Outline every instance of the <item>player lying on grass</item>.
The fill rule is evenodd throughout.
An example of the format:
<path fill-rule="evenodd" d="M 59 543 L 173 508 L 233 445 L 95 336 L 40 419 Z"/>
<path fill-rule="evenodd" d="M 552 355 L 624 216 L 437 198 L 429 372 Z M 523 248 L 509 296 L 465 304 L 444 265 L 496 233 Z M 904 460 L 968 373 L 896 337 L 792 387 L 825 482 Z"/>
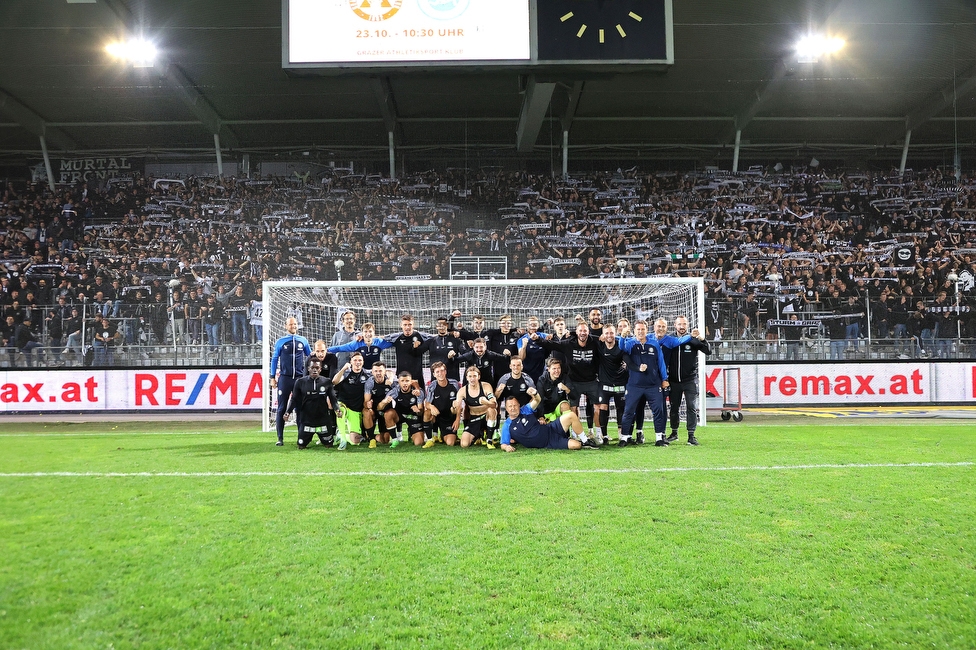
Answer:
<path fill-rule="evenodd" d="M 286 409 L 285 416 L 289 417 L 292 411 L 296 411 L 296 419 L 300 424 L 297 443 L 299 449 L 305 449 L 312 440 L 314 435 L 318 435 L 322 445 L 331 446 L 334 442 L 336 431 L 336 412 L 338 408 L 338 402 L 331 379 L 321 376 L 322 362 L 314 358 L 309 362 L 308 375 L 300 379 L 295 383 L 292 396 Z M 340 439 L 339 448 L 344 450 L 346 446 L 345 439 Z"/>
<path fill-rule="evenodd" d="M 530 389 L 533 394 L 530 403 L 520 407 L 517 398 L 512 396 L 507 399 L 505 404 L 508 416 L 502 427 L 501 438 L 501 449 L 507 452 L 515 452 L 514 442 L 528 448 L 577 450 L 583 448 L 599 448 L 591 439 L 584 443 L 577 439 L 584 431 L 578 416 L 570 410 L 560 415 L 558 419 L 550 423 L 546 423 L 535 415 L 535 411 L 541 403 L 541 399 L 535 389 Z"/>

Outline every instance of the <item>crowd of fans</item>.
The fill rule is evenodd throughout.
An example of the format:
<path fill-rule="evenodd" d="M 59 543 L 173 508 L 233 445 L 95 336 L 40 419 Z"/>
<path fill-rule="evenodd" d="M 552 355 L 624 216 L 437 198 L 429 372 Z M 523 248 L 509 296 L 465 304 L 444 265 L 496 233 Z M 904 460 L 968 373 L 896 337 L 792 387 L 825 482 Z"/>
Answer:
<path fill-rule="evenodd" d="M 635 169 L 562 178 L 493 169 L 432 171 L 397 180 L 337 170 L 286 179 L 155 179 L 136 176 L 80 184 L 51 193 L 45 184 L 8 184 L 0 197 L 0 335 L 7 350 L 29 353 L 39 345 L 75 352 L 92 345 L 100 363 L 110 363 L 112 346 L 128 343 L 246 344 L 260 337 L 261 282 L 268 279 L 383 280 L 448 279 L 452 256 L 505 256 L 509 278 L 702 276 L 706 284 L 706 328 L 709 339 L 781 336 L 788 341 L 814 326 L 832 339 L 892 338 L 918 341 L 919 347 L 941 355 L 948 339 L 976 337 L 972 308 L 976 270 L 976 183 L 933 172 L 897 174 L 750 171 L 746 173 L 645 173 Z"/>

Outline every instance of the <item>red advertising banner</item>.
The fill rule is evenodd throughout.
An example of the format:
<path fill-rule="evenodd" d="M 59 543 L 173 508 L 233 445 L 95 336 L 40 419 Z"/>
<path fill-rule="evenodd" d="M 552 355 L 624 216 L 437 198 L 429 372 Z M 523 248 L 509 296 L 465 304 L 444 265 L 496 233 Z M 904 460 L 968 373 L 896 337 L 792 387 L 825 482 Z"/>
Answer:
<path fill-rule="evenodd" d="M 741 375 L 741 397 L 743 406 L 852 405 L 940 404 L 976 402 L 976 362 L 936 362 L 919 361 L 904 363 L 793 364 L 709 365 L 706 369 L 706 390 L 719 397 L 723 397 L 725 368 L 739 368 Z"/>
<path fill-rule="evenodd" d="M 265 387 L 262 371 L 253 369 L 151 369 L 124 370 L 79 369 L 75 370 L 21 370 L 0 372 L 0 412 L 60 412 L 154 410 L 260 411 Z M 910 404 L 955 404 L 976 403 L 976 362 L 941 362 L 918 361 L 893 363 L 708 365 L 706 369 L 704 390 L 724 399 L 724 373 L 727 368 L 739 368 L 742 407 L 815 405 L 820 406 L 858 406 Z"/>
<path fill-rule="evenodd" d="M 18 371 L 0 373 L 0 412 L 83 411 L 142 410 L 261 410 L 264 386 L 262 372 L 252 369 L 207 369 L 94 370 Z"/>

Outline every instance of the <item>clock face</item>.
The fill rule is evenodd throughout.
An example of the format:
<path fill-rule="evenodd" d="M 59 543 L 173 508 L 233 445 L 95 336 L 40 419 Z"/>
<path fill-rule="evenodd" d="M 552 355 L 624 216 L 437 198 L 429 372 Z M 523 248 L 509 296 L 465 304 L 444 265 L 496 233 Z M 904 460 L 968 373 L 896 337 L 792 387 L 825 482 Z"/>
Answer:
<path fill-rule="evenodd" d="M 537 0 L 539 60 L 600 61 L 663 60 L 667 58 L 666 0 Z"/>

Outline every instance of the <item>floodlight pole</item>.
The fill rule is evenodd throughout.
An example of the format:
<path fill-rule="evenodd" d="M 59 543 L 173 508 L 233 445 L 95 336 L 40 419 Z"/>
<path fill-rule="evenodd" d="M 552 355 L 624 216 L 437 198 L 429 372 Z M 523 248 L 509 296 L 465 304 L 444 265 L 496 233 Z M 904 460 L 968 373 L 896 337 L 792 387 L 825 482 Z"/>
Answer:
<path fill-rule="evenodd" d="M 46 143 L 46 139 L 44 135 L 39 136 L 43 159 L 48 180 L 49 187 L 52 193 L 56 193 L 56 187 L 49 155 Z"/>
<path fill-rule="evenodd" d="M 906 167 L 909 148 L 911 139 L 912 131 L 910 128 L 906 132 L 905 138 L 899 170 L 899 176 L 903 176 L 905 172 Z"/>
<path fill-rule="evenodd" d="M 562 176 L 565 181 L 568 177 L 568 148 L 569 134 L 568 130 L 563 130 L 562 135 Z"/>
<path fill-rule="evenodd" d="M 735 142 L 733 155 L 732 172 L 737 174 L 738 170 L 741 139 L 741 129 L 737 129 L 735 136 Z"/>
<path fill-rule="evenodd" d="M 395 163 L 395 156 L 394 135 L 394 131 L 388 131 L 389 165 L 390 163 L 390 178 L 391 180 L 396 178 Z"/>
<path fill-rule="evenodd" d="M 223 178 L 223 165 L 219 134 L 215 133 L 213 135 L 216 154 L 217 169 L 217 173 L 218 177 Z"/>

